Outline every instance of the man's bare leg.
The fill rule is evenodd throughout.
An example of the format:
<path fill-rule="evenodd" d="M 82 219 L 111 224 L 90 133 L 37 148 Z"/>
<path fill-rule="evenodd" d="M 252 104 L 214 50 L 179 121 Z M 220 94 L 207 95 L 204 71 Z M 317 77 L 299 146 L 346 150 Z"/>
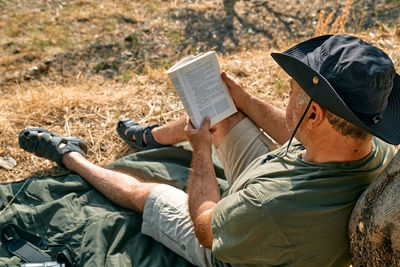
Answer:
<path fill-rule="evenodd" d="M 109 199 L 115 203 L 126 208 L 138 211 L 142 213 L 147 198 L 149 194 L 158 184 L 156 183 L 146 183 L 135 177 L 111 170 L 100 167 L 90 162 L 78 152 L 71 152 L 63 155 L 62 162 L 68 169 L 77 173 Z"/>
<path fill-rule="evenodd" d="M 166 145 L 170 145 L 185 141 L 187 141 L 187 137 L 185 133 L 184 129 L 186 125 L 186 117 L 182 117 L 174 121 L 173 121 L 165 125 L 153 128 L 151 132 L 154 138 L 158 143 Z"/>
<path fill-rule="evenodd" d="M 113 202 L 124 207 L 142 212 L 147 198 L 150 193 L 158 184 L 145 182 L 141 181 L 140 178 L 118 172 L 100 167 L 90 162 L 78 152 L 65 153 L 61 161 L 67 168 L 77 173 Z M 241 120 L 246 116 L 243 113 L 239 112 L 212 126 L 212 131 L 213 141 L 216 147 L 222 142 L 224 136 Z M 184 121 L 186 127 L 186 122 L 184 118 L 172 123 L 168 124 L 164 127 L 160 127 L 160 132 L 166 137 L 171 136 L 175 131 L 179 134 L 182 130 L 186 137 L 182 123 Z"/>
<path fill-rule="evenodd" d="M 144 220 L 142 226 L 142 233 L 149 235 L 165 245 L 194 264 L 204 266 L 209 264 L 211 259 L 210 250 L 201 246 L 196 237 L 193 226 L 190 226 L 192 220 L 188 211 L 186 194 L 182 191 L 166 185 L 162 186 L 156 183 L 150 183 L 141 181 L 139 177 L 132 176 L 97 166 L 90 162 L 78 152 L 70 152 L 64 154 L 62 158 L 62 163 L 69 169 L 76 172 L 97 189 L 106 197 L 115 203 L 121 206 L 144 213 L 143 218 L 147 218 L 147 221 Z M 220 144 L 223 138 L 239 121 L 245 117 L 242 113 L 238 113 L 215 125 L 210 129 L 216 146 Z M 170 218 L 157 218 L 156 214 L 164 214 L 158 211 L 163 208 L 152 204 L 154 200 L 163 201 L 168 202 L 171 207 L 179 207 L 182 216 L 175 216 L 172 221 Z M 157 239 L 158 234 L 152 234 L 153 232 L 164 233 L 168 228 L 161 228 L 165 223 L 155 223 L 154 218 L 161 222 L 166 219 L 178 228 L 183 225 L 187 225 L 171 237 L 166 237 L 161 240 Z M 187 125 L 186 118 L 177 122 L 175 126 L 178 132 L 182 130 L 185 134 L 185 139 L 187 139 L 185 131 Z M 175 245 L 184 243 L 188 246 Z M 168 197 L 161 199 L 162 194 Z M 60 149 L 65 144 L 60 144 Z M 145 209 L 146 201 L 148 206 Z M 39 139 L 42 134 L 38 134 Z M 180 194 L 180 198 L 175 197 Z M 183 127 L 182 121 L 185 122 Z"/>
<path fill-rule="evenodd" d="M 174 121 L 168 123 L 164 125 L 151 129 L 151 132 L 155 141 L 161 144 L 166 145 L 172 145 L 180 142 L 187 141 L 187 138 L 184 129 L 186 125 L 186 117 L 181 117 Z M 146 141 L 145 134 L 143 132 L 143 139 L 145 143 Z M 132 140 L 135 140 L 135 136 L 133 136 Z M 125 135 L 127 135 L 127 131 L 126 130 Z"/>
<path fill-rule="evenodd" d="M 177 120 L 169 123 L 165 125 L 158 127 L 152 129 L 152 133 L 155 140 L 160 143 L 166 145 L 175 144 L 180 142 L 187 141 L 187 137 L 184 130 L 186 126 L 187 122 L 187 117 L 182 117 Z M 213 142 L 216 147 L 221 143 L 225 135 L 240 121 L 246 117 L 241 111 L 234 114 L 220 122 L 212 126 L 212 130 Z"/>

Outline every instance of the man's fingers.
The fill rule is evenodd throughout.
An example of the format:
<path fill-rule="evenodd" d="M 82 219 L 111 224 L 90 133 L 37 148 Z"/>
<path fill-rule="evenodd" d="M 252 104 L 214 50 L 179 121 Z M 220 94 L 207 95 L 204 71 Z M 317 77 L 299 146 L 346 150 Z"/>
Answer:
<path fill-rule="evenodd" d="M 201 128 L 206 128 L 208 130 L 210 126 L 210 118 L 206 117 L 206 119 L 205 117 L 200 127 Z"/>
<path fill-rule="evenodd" d="M 186 123 L 189 124 L 190 123 L 190 119 L 188 115 L 186 115 Z"/>
<path fill-rule="evenodd" d="M 235 86 L 243 88 L 243 85 L 242 84 L 237 82 L 230 77 L 224 72 L 222 72 L 221 75 L 222 80 L 223 80 L 228 87 L 228 88 L 232 88 L 231 89 L 235 87 Z"/>
<path fill-rule="evenodd" d="M 186 120 L 185 132 L 188 133 L 194 130 L 195 130 L 195 129 L 192 123 L 191 122 L 189 117 L 187 115 Z"/>
<path fill-rule="evenodd" d="M 198 151 L 200 149 L 204 149 L 208 147 L 211 147 L 212 140 L 211 135 L 209 130 L 210 126 L 210 118 L 205 118 L 202 122 L 200 128 L 197 129 L 193 127 L 193 126 L 189 120 L 185 128 L 185 132 L 189 142 L 192 147 L 194 151 Z"/>
<path fill-rule="evenodd" d="M 238 84 L 233 80 L 224 72 L 222 72 L 221 75 L 222 80 L 226 83 L 228 87 L 230 87 Z"/>
<path fill-rule="evenodd" d="M 231 80 L 224 71 L 223 73 L 222 71 L 221 76 L 222 80 L 227 84 L 229 84 L 227 83 L 231 81 Z"/>
<path fill-rule="evenodd" d="M 194 127 L 190 119 L 188 119 L 186 125 L 185 130 L 186 134 L 188 137 L 193 136 L 200 134 L 205 131 L 209 132 L 210 127 L 210 123 L 211 121 L 209 117 L 205 118 L 198 129 L 194 128 Z"/>

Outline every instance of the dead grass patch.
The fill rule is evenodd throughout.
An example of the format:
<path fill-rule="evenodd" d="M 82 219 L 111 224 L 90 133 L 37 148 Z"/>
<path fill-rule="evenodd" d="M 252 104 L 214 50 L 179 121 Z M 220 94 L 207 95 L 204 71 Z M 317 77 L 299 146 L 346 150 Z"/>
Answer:
<path fill-rule="evenodd" d="M 0 100 L 0 156 L 11 156 L 17 160 L 18 166 L 12 170 L 0 169 L 0 182 L 8 182 L 20 180 L 33 175 L 56 175 L 61 173 L 54 163 L 39 158 L 18 148 L 18 133 L 28 126 L 44 127 L 60 135 L 82 137 L 89 145 L 88 157 L 96 164 L 105 165 L 126 154 L 133 152 L 118 136 L 115 130 L 116 123 L 123 117 L 129 117 L 143 124 L 156 122 L 163 125 L 185 114 L 184 110 L 165 73 L 168 64 L 157 66 L 148 63 L 138 72 L 134 67 L 121 74 L 122 78 L 107 79 L 99 75 L 86 76 L 82 74 L 61 76 L 58 72 L 50 72 L 40 80 L 21 81 L 0 89 L 2 96 Z M 149 27 L 160 27 L 163 23 L 163 18 L 159 17 L 153 20 L 145 20 L 146 12 L 153 12 L 160 5 L 175 12 L 178 7 L 204 9 L 221 8 L 221 3 L 214 1 L 190 2 L 182 0 L 170 1 L 101 1 L 97 4 L 89 1 L 73 1 L 73 5 L 44 12 L 37 10 L 37 16 L 47 16 L 43 19 L 57 18 L 70 32 L 68 37 L 74 47 L 85 47 L 86 43 L 93 41 L 87 36 L 99 34 L 98 38 L 112 38 L 99 28 L 104 27 L 127 27 L 114 21 L 125 20 L 130 24 L 145 24 Z M 286 107 L 289 77 L 274 62 L 270 56 L 271 50 L 268 43 L 262 43 L 253 48 L 229 53 L 219 56 L 222 69 L 239 81 L 252 93 L 269 102 L 281 107 Z M 393 59 L 398 73 L 400 69 L 400 36 L 396 30 L 382 27 L 374 30 L 358 33 L 358 36 L 383 49 Z M 0 54 L 0 70 L 19 71 L 29 65 L 30 60 L 25 57 L 43 58 L 55 52 L 67 50 L 57 45 L 46 48 L 34 47 L 12 55 L 5 53 Z M 181 37 L 170 33 L 175 29 L 170 25 L 163 33 L 166 46 L 159 49 L 184 55 L 193 51 L 189 45 L 185 51 L 178 51 L 172 39 L 178 42 Z M 11 29 L 12 34 L 2 41 L 0 51 L 7 49 L 7 43 L 15 46 L 26 43 L 29 33 L 16 29 Z M 321 15 L 325 22 L 318 33 L 323 34 L 342 27 L 343 23 L 335 17 L 327 18 Z M 281 51 L 300 41 L 282 38 L 275 41 Z M 139 41 L 147 39 L 149 32 L 137 32 Z M 125 37 L 121 29 L 112 29 L 121 40 Z M 0 34 L 4 33 L 5 21 L 0 19 Z M 40 23 L 33 21 L 33 27 L 40 28 Z M 16 21 L 24 14 L 15 14 Z M 87 23 L 94 27 L 81 27 Z M 144 58 L 151 59 L 151 53 Z M 72 8 L 77 12 L 69 12 Z"/>

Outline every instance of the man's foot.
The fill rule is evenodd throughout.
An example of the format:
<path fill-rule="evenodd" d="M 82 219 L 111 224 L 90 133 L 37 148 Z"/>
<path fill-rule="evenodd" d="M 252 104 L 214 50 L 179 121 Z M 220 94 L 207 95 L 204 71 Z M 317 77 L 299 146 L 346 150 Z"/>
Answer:
<path fill-rule="evenodd" d="M 158 148 L 166 147 L 167 145 L 162 144 L 156 141 L 152 133 L 153 129 L 159 126 L 158 124 L 151 124 L 146 126 L 142 126 L 132 120 L 128 118 L 126 118 L 119 121 L 116 128 L 117 132 L 122 139 L 132 147 L 140 151 Z"/>
<path fill-rule="evenodd" d="M 78 152 L 87 158 L 86 154 L 87 152 L 87 144 L 82 140 L 78 138 L 66 137 L 58 136 L 51 132 L 47 130 L 42 128 L 27 128 L 22 131 L 19 136 L 19 144 L 21 148 L 29 152 L 35 153 L 37 156 L 45 158 L 55 162 L 62 168 L 66 168 L 62 162 L 62 158 L 65 153 L 74 152 Z"/>

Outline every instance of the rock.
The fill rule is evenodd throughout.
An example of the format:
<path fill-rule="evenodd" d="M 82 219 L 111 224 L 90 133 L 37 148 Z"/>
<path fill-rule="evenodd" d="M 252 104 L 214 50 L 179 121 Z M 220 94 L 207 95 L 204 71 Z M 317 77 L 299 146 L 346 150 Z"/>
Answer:
<path fill-rule="evenodd" d="M 354 267 L 361 266 L 399 266 L 400 258 L 400 203 L 398 198 L 400 194 L 400 152 L 398 152 L 384 172 L 379 175 L 360 197 L 355 206 L 350 218 L 348 231 L 350 243 L 350 250 Z"/>
<path fill-rule="evenodd" d="M 38 71 L 40 69 L 36 66 L 31 66 L 33 67 L 29 67 L 27 70 L 28 73 L 34 73 Z"/>
<path fill-rule="evenodd" d="M 1 157 L 0 155 L 0 167 L 6 169 L 8 169 L 9 170 L 14 168 L 17 164 L 17 163 L 14 158 L 13 158 L 9 156 Z"/>
<path fill-rule="evenodd" d="M 116 73 L 114 71 L 107 69 L 108 70 L 104 70 L 100 71 L 100 75 L 101 74 L 105 77 L 103 78 L 109 79 L 113 79 Z"/>

